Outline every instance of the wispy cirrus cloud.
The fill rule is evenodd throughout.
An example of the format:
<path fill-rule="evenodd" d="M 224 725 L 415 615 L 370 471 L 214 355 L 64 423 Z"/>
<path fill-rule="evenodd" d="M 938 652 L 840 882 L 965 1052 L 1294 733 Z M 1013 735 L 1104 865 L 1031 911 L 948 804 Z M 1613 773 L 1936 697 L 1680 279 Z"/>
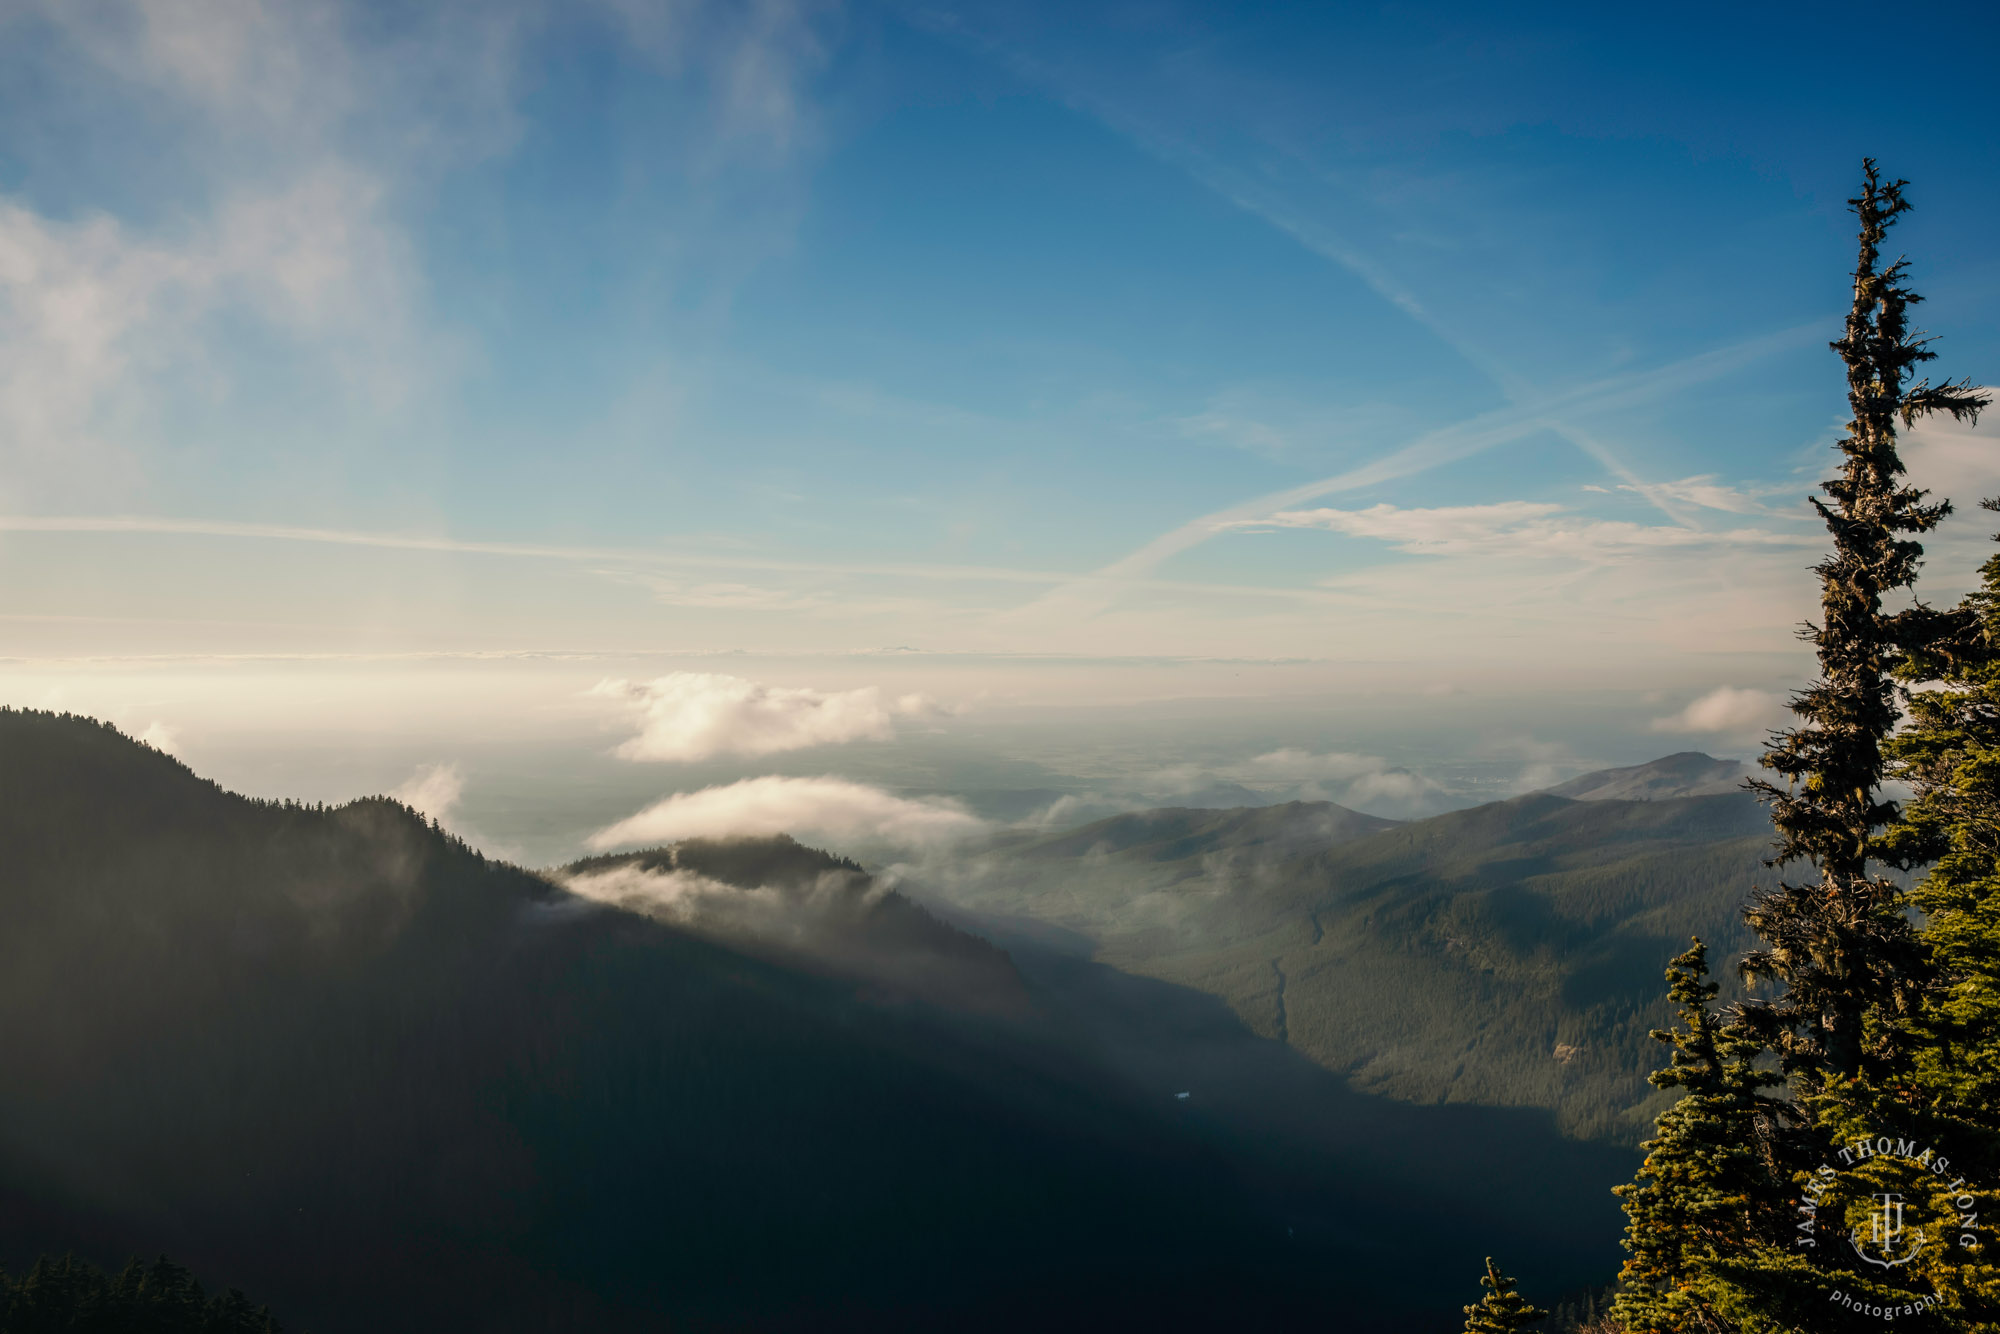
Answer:
<path fill-rule="evenodd" d="M 313 393 L 362 422 L 449 394 L 474 349 L 429 303 L 432 280 L 418 219 L 445 174 L 513 147 L 523 121 L 515 110 L 522 59 L 554 12 L 532 0 L 377 9 L 341 0 L 190 0 L 180 3 L 28 1 L 0 8 L 0 40 L 41 72 L 35 103 L 0 108 L 26 142 L 43 123 L 95 127 L 103 153 L 53 156 L 26 177 L 105 202 L 82 209 L 0 189 L 0 438 L 0 504 L 43 506 L 79 495 L 144 494 L 174 459 L 217 449 L 214 439 L 183 445 L 162 424 L 184 407 L 214 421 L 225 401 L 252 399 L 273 358 L 285 358 L 293 395 Z M 628 48 L 689 85 L 688 128 L 671 150 L 717 199 L 734 198 L 733 168 L 769 175 L 813 140 L 809 85 L 824 61 L 829 5 L 797 0 L 742 6 L 699 0 L 656 5 L 603 0 L 577 8 L 585 26 L 611 24 L 628 38 Z M 116 189 L 68 176 L 74 159 L 95 164 L 122 152 L 135 159 Z M 123 178 L 172 180 L 170 199 L 134 198 Z M 258 345 L 254 371 L 242 354 L 246 334 Z"/>
<path fill-rule="evenodd" d="M 1386 542 L 1405 553 L 1436 556 L 1501 555 L 1603 560 L 1672 548 L 1765 547 L 1812 546 L 1816 540 L 1808 534 L 1742 528 L 1720 531 L 1589 518 L 1547 502 L 1510 501 L 1459 507 L 1407 508 L 1384 503 L 1357 510 L 1330 508 L 1278 512 L 1255 520 L 1235 520 L 1228 526 L 1239 530 L 1318 529 Z"/>
<path fill-rule="evenodd" d="M 591 694 L 617 701 L 633 714 L 641 730 L 614 751 L 624 759 L 652 762 L 693 762 L 721 755 L 759 756 L 854 741 L 891 739 L 900 721 L 938 715 L 944 711 L 926 695 L 908 694 L 892 697 L 875 687 L 828 692 L 805 687 L 773 686 L 723 674 L 679 672 L 642 682 L 607 680 L 594 687 Z"/>
<path fill-rule="evenodd" d="M 1812 518 L 1811 513 L 1801 502 L 1801 489 L 1796 482 L 1772 484 L 1733 484 L 1722 482 L 1712 473 L 1666 482 L 1621 484 L 1617 490 L 1642 495 L 1652 500 L 1665 500 L 1699 509 L 1736 514 L 1802 519 Z M 1783 498 L 1792 502 L 1789 507 L 1772 503 Z M 1603 491 L 1604 488 L 1588 487 L 1584 489 Z"/>
<path fill-rule="evenodd" d="M 1614 374 L 1532 403 L 1512 404 L 1433 430 L 1352 469 L 1294 487 L 1245 500 L 1181 523 L 1114 562 L 1059 586 L 1021 610 L 1020 618 L 1086 615 L 1105 608 L 1122 587 L 1150 575 L 1165 561 L 1244 524 L 1325 496 L 1359 490 L 1419 474 L 1550 429 L 1550 413 L 1563 409 L 1582 415 L 1632 408 L 1675 390 L 1734 373 L 1760 358 L 1806 343 L 1821 333 L 1817 325 L 1801 325 L 1702 353 L 1646 371 Z"/>

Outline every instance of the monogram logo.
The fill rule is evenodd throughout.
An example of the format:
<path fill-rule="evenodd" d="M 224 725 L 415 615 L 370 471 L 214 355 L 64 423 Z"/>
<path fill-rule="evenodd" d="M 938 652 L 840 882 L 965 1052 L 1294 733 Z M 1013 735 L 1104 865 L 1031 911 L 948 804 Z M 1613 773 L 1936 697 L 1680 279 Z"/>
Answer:
<path fill-rule="evenodd" d="M 1885 1193 L 1875 1195 L 1876 1209 L 1870 1213 L 1865 1241 L 1862 1228 L 1856 1227 L 1850 1234 L 1850 1242 L 1858 1256 L 1867 1263 L 1886 1268 L 1898 1267 L 1907 1264 L 1921 1252 L 1926 1242 L 1926 1233 L 1920 1228 L 1906 1229 L 1904 1222 L 1904 1200 L 1901 1194 Z"/>

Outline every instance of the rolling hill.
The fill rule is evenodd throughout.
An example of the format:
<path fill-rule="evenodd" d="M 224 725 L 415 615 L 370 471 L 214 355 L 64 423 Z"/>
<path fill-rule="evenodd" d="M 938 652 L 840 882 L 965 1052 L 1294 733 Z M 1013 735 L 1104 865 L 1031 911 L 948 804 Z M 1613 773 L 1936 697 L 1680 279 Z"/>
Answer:
<path fill-rule="evenodd" d="M 1750 771 L 1739 761 L 1719 760 L 1699 752 L 1681 752 L 1642 764 L 1592 772 L 1545 790 L 1548 794 L 1576 800 L 1654 800 L 1696 796 L 1724 795 L 1741 791 Z"/>

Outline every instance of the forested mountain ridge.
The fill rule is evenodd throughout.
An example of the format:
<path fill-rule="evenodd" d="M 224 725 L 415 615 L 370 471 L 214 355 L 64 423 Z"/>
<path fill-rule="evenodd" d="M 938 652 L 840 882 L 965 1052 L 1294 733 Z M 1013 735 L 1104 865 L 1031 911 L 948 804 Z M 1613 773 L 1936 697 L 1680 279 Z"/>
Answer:
<path fill-rule="evenodd" d="M 876 999 L 906 998 L 991 1015 L 1024 1018 L 1034 1009 L 1026 987 L 1006 952 L 981 937 L 956 929 L 851 861 L 778 837 L 687 840 L 672 846 L 587 858 L 557 869 L 552 878 L 573 892 L 640 912 L 735 949 L 815 973 L 869 983 Z"/>
<path fill-rule="evenodd" d="M 386 799 L 327 809 L 244 800 L 89 719 L 0 711 L 0 1060 L 0 1263 L 71 1248 L 102 1257 L 167 1251 L 203 1272 L 230 1274 L 311 1330 L 593 1329 L 1013 1327 L 1035 1312 L 1189 1314 L 1226 1295 L 1233 1308 L 1297 1314 L 1311 1290 L 1272 1269 L 1265 1232 L 1202 1150 L 1173 1127 L 1169 1105 L 1138 1107 L 1087 1077 L 1058 1046 L 1038 1049 L 926 1005 L 881 1005 L 849 981 L 774 966 L 643 916 L 581 902 L 543 878 L 486 859 Z"/>
<path fill-rule="evenodd" d="M 1724 953 L 1748 942 L 1738 912 L 1762 874 L 1770 827 L 1747 793 L 1649 800 L 1577 800 L 1539 793 L 1368 832 L 1349 826 L 1320 843 L 1274 820 L 1285 808 L 1201 814 L 1213 828 L 1276 828 L 1272 840 L 1132 842 L 1121 848 L 1076 833 L 1040 842 L 1012 861 L 995 857 L 939 883 L 936 892 L 966 911 L 1047 922 L 1087 942 L 1101 961 L 1221 996 L 1253 1030 L 1283 1041 L 1363 1089 L 1416 1102 L 1455 1101 L 1550 1108 L 1573 1134 L 1632 1141 L 1645 1123 L 1654 1097 L 1644 1078 L 1657 1059 L 1648 1032 L 1667 1016 L 1656 982 L 1661 968 L 1698 931 Z M 1182 812 L 1160 812 L 1159 824 L 1184 825 Z M 1591 775 L 1585 791 L 1621 775 Z M 1183 856 L 1159 855 L 1159 847 L 1193 849 Z"/>
<path fill-rule="evenodd" d="M 1329 802 L 1293 802 L 1276 805 L 1218 810 L 1176 807 L 1124 814 L 1055 833 L 1010 831 L 985 848 L 962 853 L 945 865 L 928 864 L 920 868 L 926 884 L 960 906 L 1023 917 L 1077 932 L 1094 942 L 1142 942 L 1154 953 L 1238 938 L 1261 922 L 1255 888 L 1267 880 L 1289 878 L 1299 857 L 1342 842 L 1397 827 L 1399 822 L 1355 812 Z"/>

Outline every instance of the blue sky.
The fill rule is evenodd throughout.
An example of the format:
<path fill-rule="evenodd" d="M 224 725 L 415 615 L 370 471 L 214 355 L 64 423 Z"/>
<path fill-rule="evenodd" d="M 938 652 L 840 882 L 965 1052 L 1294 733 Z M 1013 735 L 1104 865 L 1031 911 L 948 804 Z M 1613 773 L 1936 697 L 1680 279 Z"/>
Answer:
<path fill-rule="evenodd" d="M 1901 230 L 1948 374 L 2000 380 L 1991 9 L 1942 5 L 1890 19 L 1861 6 L 1674 7 L 671 3 L 105 3 L 0 5 L 0 629 L 0 687 L 12 703 L 64 702 L 152 726 L 198 759 L 205 735 L 424 734 L 425 755 L 535 723 L 588 749 L 622 723 L 574 703 L 595 682 L 697 670 L 801 689 L 924 694 L 943 734 L 1048 710 L 1167 709 L 1135 732 L 1172 735 L 1172 701 L 1262 708 L 1245 762 L 1302 709 L 1417 710 L 1544 769 L 1690 744 L 1745 753 L 1807 666 L 1789 632 L 1811 609 L 1815 531 L 1801 504 L 1844 414 L 1832 336 L 1853 246 L 1845 208 L 1864 152 L 1911 180 L 1918 209 Z M 1912 440 L 1914 470 L 1965 506 L 1996 489 L 1991 427 Z M 1976 517 L 1934 547 L 1932 595 L 1949 596 L 1983 553 Z M 1591 730 L 1539 736 L 1582 693 L 1594 699 Z M 1360 723 L 1330 715 L 1313 753 L 1341 754 Z"/>

